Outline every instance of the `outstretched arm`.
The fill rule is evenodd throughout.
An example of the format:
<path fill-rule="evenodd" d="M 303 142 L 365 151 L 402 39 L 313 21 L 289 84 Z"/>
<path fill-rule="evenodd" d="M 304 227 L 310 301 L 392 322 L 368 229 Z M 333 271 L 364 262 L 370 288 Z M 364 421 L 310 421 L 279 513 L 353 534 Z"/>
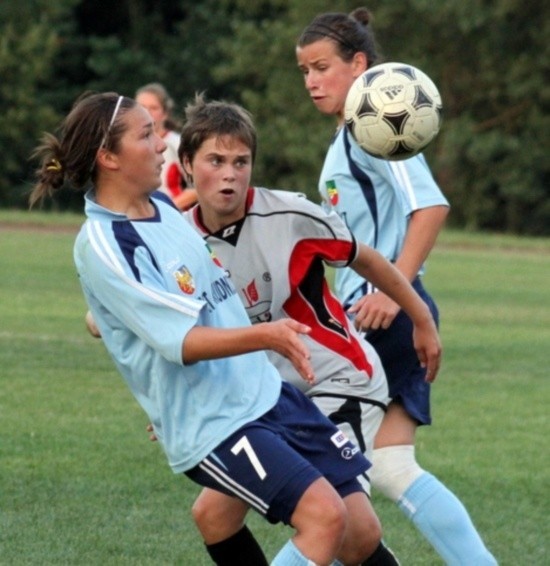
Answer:
<path fill-rule="evenodd" d="M 187 334 L 182 347 L 182 359 L 184 363 L 189 364 L 202 360 L 233 356 L 260 350 L 272 350 L 289 359 L 302 378 L 310 384 L 314 383 L 315 378 L 311 364 L 309 351 L 300 338 L 300 334 L 308 334 L 311 329 L 307 326 L 291 319 L 282 319 L 274 322 L 258 324 L 248 327 L 225 329 L 209 327 L 194 327 Z M 89 310 L 85 318 L 86 326 L 89 333 L 96 338 L 102 337 Z"/>
<path fill-rule="evenodd" d="M 440 366 L 442 350 L 438 332 L 434 320 L 428 307 L 416 292 L 405 276 L 393 265 L 375 250 L 360 243 L 357 257 L 351 266 L 356 271 L 363 277 L 371 282 L 395 304 L 396 313 L 401 307 L 411 319 L 414 325 L 413 339 L 418 356 L 422 365 L 427 368 L 427 380 L 434 381 Z M 356 325 L 361 328 L 387 328 L 395 316 L 388 315 L 388 310 L 384 308 L 380 309 L 370 301 L 372 295 L 362 298 L 349 309 L 350 313 L 355 315 Z"/>
<path fill-rule="evenodd" d="M 238 355 L 260 350 L 272 350 L 288 358 L 302 377 L 309 383 L 313 383 L 314 377 L 308 349 L 300 338 L 300 334 L 307 334 L 311 331 L 308 326 L 297 322 L 291 319 L 282 319 L 274 322 L 257 324 L 249 327 L 226 329 L 207 327 L 195 327 L 188 332 L 185 338 L 182 349 L 182 360 L 188 364 L 203 360 Z"/>

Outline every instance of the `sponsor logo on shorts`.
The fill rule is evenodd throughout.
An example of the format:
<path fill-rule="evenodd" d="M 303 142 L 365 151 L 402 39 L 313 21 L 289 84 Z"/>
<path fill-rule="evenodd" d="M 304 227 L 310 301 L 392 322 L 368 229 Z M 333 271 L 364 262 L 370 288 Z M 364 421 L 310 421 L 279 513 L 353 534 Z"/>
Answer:
<path fill-rule="evenodd" d="M 342 457 L 346 460 L 351 460 L 356 453 L 359 452 L 359 448 L 354 446 L 348 446 L 343 449 L 341 453 Z"/>
<path fill-rule="evenodd" d="M 331 440 L 336 447 L 340 448 L 350 441 L 349 440 L 345 434 L 341 431 L 336 432 L 332 435 Z"/>

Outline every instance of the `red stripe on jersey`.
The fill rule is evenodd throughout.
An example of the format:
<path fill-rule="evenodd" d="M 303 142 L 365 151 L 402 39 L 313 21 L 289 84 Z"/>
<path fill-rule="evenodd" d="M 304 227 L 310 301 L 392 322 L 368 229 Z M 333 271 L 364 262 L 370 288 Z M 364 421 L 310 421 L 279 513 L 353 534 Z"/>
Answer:
<path fill-rule="evenodd" d="M 349 257 L 353 249 L 353 242 L 333 240 L 301 240 L 294 249 L 289 262 L 290 297 L 285 301 L 283 307 L 288 316 L 311 327 L 310 337 L 328 349 L 345 358 L 360 371 L 365 371 L 370 378 L 373 371 L 365 351 L 356 336 L 350 332 L 350 323 L 340 302 L 331 292 L 324 276 L 324 266 L 321 260 L 344 260 Z"/>
<path fill-rule="evenodd" d="M 166 184 L 170 192 L 173 197 L 177 196 L 182 193 L 183 187 L 183 176 L 180 169 L 176 163 L 171 163 L 168 167 L 166 174 Z"/>

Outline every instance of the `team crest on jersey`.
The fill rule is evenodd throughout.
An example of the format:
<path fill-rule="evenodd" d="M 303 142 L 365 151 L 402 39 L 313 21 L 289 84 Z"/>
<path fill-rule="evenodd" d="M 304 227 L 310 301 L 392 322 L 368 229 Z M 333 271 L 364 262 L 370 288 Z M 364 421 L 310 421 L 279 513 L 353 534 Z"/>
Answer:
<path fill-rule="evenodd" d="M 192 275 L 186 266 L 183 266 L 173 273 L 176 280 L 181 291 L 187 294 L 193 294 L 196 288 L 194 280 Z"/>
<path fill-rule="evenodd" d="M 326 182 L 326 187 L 328 198 L 329 203 L 333 206 L 337 206 L 339 198 L 338 195 L 338 190 L 334 181 L 330 180 Z"/>
<path fill-rule="evenodd" d="M 220 261 L 217 257 L 215 253 L 211 247 L 207 243 L 205 244 L 211 258 L 215 264 L 219 267 L 223 267 Z"/>

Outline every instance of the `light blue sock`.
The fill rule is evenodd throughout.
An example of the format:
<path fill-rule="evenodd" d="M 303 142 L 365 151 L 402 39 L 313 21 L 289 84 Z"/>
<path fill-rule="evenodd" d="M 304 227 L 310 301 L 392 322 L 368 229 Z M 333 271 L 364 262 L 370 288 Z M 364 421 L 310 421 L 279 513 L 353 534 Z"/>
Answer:
<path fill-rule="evenodd" d="M 315 563 L 306 558 L 298 549 L 290 539 L 280 550 L 271 563 L 271 566 L 315 566 Z"/>
<path fill-rule="evenodd" d="M 412 483 L 399 499 L 398 506 L 422 533 L 449 566 L 494 566 L 498 563 L 485 546 L 474 526 L 467 511 L 457 497 L 436 478 L 430 474 L 425 472 Z"/>

